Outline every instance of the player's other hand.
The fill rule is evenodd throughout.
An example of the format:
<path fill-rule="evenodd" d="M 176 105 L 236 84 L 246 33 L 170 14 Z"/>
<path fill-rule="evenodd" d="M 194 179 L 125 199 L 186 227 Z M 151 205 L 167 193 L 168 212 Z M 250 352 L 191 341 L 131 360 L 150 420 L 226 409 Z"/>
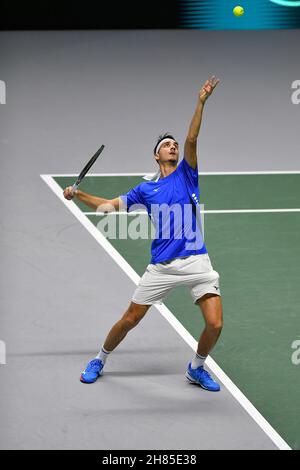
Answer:
<path fill-rule="evenodd" d="M 199 92 L 199 97 L 200 101 L 204 104 L 209 96 L 210 96 L 217 85 L 217 84 L 221 81 L 214 76 L 213 76 L 209 78 L 202 87 Z"/>
<path fill-rule="evenodd" d="M 70 187 L 65 188 L 63 192 L 64 197 L 68 200 L 72 200 L 75 194 L 73 191 L 72 186 L 68 186 Z"/>

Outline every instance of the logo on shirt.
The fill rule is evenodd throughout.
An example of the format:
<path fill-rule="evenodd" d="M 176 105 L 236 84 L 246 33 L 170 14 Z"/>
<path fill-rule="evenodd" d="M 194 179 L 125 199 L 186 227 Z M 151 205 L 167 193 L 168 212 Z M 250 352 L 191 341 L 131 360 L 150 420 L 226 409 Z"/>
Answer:
<path fill-rule="evenodd" d="M 197 205 L 199 204 L 198 198 L 197 197 L 195 193 L 193 193 L 192 196 L 192 198 Z"/>
<path fill-rule="evenodd" d="M 153 190 L 155 192 L 159 191 L 160 188 L 157 188 Z"/>

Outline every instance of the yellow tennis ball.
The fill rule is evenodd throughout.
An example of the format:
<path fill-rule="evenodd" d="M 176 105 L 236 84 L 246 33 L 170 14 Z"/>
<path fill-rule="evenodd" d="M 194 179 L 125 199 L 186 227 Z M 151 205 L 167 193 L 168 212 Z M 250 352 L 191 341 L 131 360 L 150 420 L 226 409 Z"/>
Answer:
<path fill-rule="evenodd" d="M 244 8 L 241 6 L 236 6 L 233 10 L 233 14 L 238 17 L 242 16 L 244 13 Z"/>

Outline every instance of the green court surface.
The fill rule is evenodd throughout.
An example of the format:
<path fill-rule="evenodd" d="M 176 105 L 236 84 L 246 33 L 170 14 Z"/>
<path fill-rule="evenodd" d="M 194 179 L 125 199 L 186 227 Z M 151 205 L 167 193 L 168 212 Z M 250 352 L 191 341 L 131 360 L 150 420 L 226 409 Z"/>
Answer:
<path fill-rule="evenodd" d="M 205 241 L 214 269 L 219 272 L 224 311 L 224 328 L 220 339 L 211 355 L 219 365 L 274 428 L 293 449 L 300 449 L 300 365 L 291 360 L 295 351 L 292 347 L 293 342 L 300 339 L 300 301 L 299 296 L 300 274 L 300 212 L 283 210 L 300 208 L 300 174 L 255 174 L 251 175 L 200 175 L 201 201 L 205 210 L 219 210 L 258 209 L 258 212 L 205 213 Z M 169 295 L 165 304 L 197 341 L 203 325 L 202 317 L 198 307 L 193 305 L 189 292 L 184 288 L 178 288 Z M 85 178 L 81 185 L 81 190 L 107 198 L 112 198 L 125 193 L 142 181 L 140 176 L 91 176 Z M 151 239 L 116 239 L 109 240 L 137 273 L 141 276 L 150 260 L 150 249 Z M 74 183 L 74 177 L 54 177 L 57 183 L 63 188 Z M 103 214 L 86 215 L 95 226 L 104 218 Z M 107 215 L 106 217 L 128 217 L 129 223 L 135 215 Z M 83 211 L 89 212 L 93 210 L 77 203 Z M 263 212 L 262 209 L 283 209 L 276 212 Z"/>

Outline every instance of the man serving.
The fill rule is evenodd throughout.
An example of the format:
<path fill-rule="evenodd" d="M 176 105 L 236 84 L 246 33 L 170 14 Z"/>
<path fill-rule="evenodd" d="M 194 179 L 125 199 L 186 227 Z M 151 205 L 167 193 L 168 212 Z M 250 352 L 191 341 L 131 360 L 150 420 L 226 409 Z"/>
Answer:
<path fill-rule="evenodd" d="M 179 144 L 171 134 L 161 135 L 154 148 L 154 156 L 159 166 L 159 170 L 154 181 L 143 182 L 126 193 L 110 200 L 94 196 L 79 190 L 73 191 L 71 186 L 64 190 L 64 197 L 69 200 L 75 197 L 93 209 L 109 212 L 125 209 L 129 211 L 142 207 L 146 209 L 156 229 L 156 235 L 151 248 L 151 260 L 134 293 L 128 308 L 121 318 L 110 330 L 98 355 L 89 362 L 79 379 L 84 383 L 93 383 L 101 376 L 108 357 L 126 336 L 144 317 L 151 305 L 162 302 L 172 289 L 179 285 L 187 285 L 195 304 L 199 306 L 205 321 L 205 327 L 200 336 L 196 354 L 187 367 L 186 376 L 189 381 L 209 391 L 219 391 L 220 387 L 205 368 L 205 360 L 219 338 L 222 328 L 222 307 L 219 283 L 219 275 L 213 268 L 202 236 L 200 215 L 197 156 L 197 139 L 199 134 L 205 103 L 219 82 L 213 75 L 205 83 L 199 91 L 196 108 L 190 124 L 184 147 L 184 157 L 179 164 Z"/>

